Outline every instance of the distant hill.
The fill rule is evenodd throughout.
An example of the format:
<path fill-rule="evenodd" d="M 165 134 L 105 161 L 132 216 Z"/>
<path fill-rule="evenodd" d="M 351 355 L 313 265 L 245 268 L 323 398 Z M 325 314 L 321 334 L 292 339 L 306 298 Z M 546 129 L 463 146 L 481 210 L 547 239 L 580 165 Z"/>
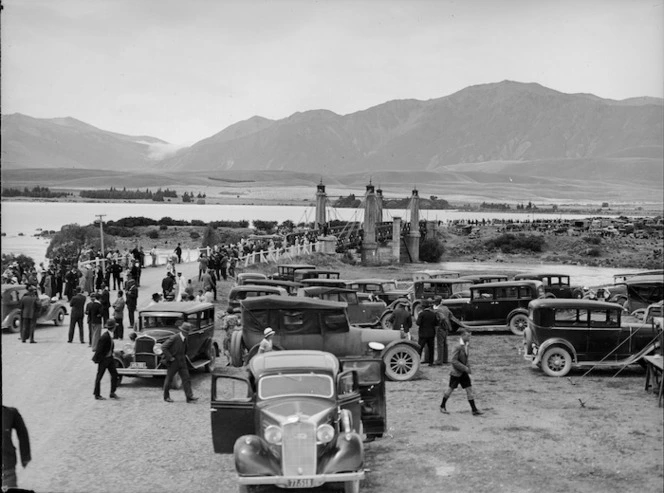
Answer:
<path fill-rule="evenodd" d="M 274 121 L 257 117 L 241 122 L 162 161 L 159 165 L 172 170 L 283 170 L 330 174 L 340 174 L 359 170 L 440 170 L 447 165 L 496 161 L 528 161 L 573 159 L 578 172 L 583 175 L 585 169 L 582 160 L 613 157 L 662 159 L 664 155 L 663 103 L 661 99 L 645 97 L 618 101 L 603 99 L 590 94 L 564 94 L 537 84 L 506 81 L 499 83 L 471 86 L 447 97 L 426 101 L 408 100 L 392 101 L 358 112 L 342 116 L 326 110 L 309 111 Z"/>
<path fill-rule="evenodd" d="M 18 114 L 3 115 L 1 120 L 2 150 L 2 169 L 33 168 L 76 168 L 116 170 L 140 169 L 151 166 L 168 152 L 170 144 L 157 138 L 146 136 L 130 136 L 102 130 L 73 118 L 38 119 Z"/>

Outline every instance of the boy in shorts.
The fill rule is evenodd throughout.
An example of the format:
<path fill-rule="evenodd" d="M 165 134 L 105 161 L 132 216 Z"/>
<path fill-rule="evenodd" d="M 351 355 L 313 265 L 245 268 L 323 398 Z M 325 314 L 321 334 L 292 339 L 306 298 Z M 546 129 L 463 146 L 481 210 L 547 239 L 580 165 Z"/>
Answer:
<path fill-rule="evenodd" d="M 453 352 L 451 362 L 452 368 L 450 372 L 449 387 L 444 393 L 442 402 L 440 406 L 440 412 L 447 414 L 446 403 L 453 391 L 460 384 L 462 388 L 466 390 L 467 397 L 472 410 L 473 416 L 478 416 L 484 414 L 478 410 L 475 404 L 474 397 L 470 375 L 471 371 L 468 361 L 468 350 L 470 338 L 470 332 L 466 330 L 461 330 L 459 343 Z"/>

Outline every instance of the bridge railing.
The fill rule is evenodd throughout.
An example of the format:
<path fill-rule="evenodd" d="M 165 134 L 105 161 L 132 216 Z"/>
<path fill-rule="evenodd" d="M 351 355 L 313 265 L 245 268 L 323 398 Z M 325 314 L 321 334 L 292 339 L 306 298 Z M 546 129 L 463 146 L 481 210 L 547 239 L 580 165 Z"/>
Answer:
<path fill-rule="evenodd" d="M 308 254 L 312 254 L 321 250 L 322 242 L 311 243 L 295 244 L 288 247 L 283 247 L 253 252 L 247 254 L 239 257 L 238 265 L 248 266 L 259 263 L 268 263 L 272 262 L 277 263 L 285 260 L 292 261 L 295 257 Z"/>

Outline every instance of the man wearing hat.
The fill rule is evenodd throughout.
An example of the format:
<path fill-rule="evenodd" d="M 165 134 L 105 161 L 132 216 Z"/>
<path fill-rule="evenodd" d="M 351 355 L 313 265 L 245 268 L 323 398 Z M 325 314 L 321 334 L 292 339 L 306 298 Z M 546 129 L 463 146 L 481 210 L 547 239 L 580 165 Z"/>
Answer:
<path fill-rule="evenodd" d="M 258 353 L 262 353 L 269 352 L 273 350 L 273 344 L 272 339 L 276 331 L 269 327 L 264 330 L 264 337 L 259 346 Z"/>
<path fill-rule="evenodd" d="M 114 344 L 113 339 L 113 335 L 116 325 L 115 320 L 110 319 L 106 322 L 105 329 L 99 338 L 92 360 L 98 365 L 97 375 L 95 380 L 94 395 L 96 400 L 104 400 L 105 398 L 101 396 L 100 388 L 101 380 L 107 368 L 111 376 L 111 391 L 109 397 L 112 399 L 119 399 L 115 392 L 118 385 L 119 378 L 113 357 Z"/>
<path fill-rule="evenodd" d="M 190 377 L 187 365 L 186 356 L 186 339 L 192 327 L 191 323 L 185 322 L 180 327 L 180 331 L 167 339 L 162 345 L 163 357 L 167 367 L 167 373 L 163 389 L 163 397 L 166 402 L 173 402 L 169 392 L 172 381 L 176 373 L 180 375 L 187 403 L 193 403 L 199 399 L 193 396 Z"/>
<path fill-rule="evenodd" d="M 85 312 L 88 316 L 89 332 L 89 339 L 92 351 L 96 351 L 97 346 L 100 336 L 103 320 L 103 315 L 102 313 L 103 309 L 101 304 L 98 300 L 98 296 L 95 292 L 90 295 L 91 301 L 86 305 Z"/>
<path fill-rule="evenodd" d="M 389 320 L 392 324 L 392 328 L 395 330 L 399 330 L 403 331 L 403 335 L 410 339 L 410 330 L 412 326 L 412 317 L 410 312 L 407 308 L 408 304 L 407 300 L 398 300 L 397 306 L 389 317 Z"/>
<path fill-rule="evenodd" d="M 420 356 L 425 347 L 427 347 L 427 358 L 429 366 L 433 366 L 434 360 L 434 344 L 436 332 L 436 328 L 438 324 L 438 318 L 436 314 L 432 309 L 432 301 L 429 298 L 422 303 L 423 308 L 418 317 L 416 323 L 418 326 L 418 334 L 419 336 L 418 343 L 420 347 Z"/>
<path fill-rule="evenodd" d="M 34 339 L 34 333 L 38 312 L 38 300 L 36 290 L 33 286 L 29 286 L 26 293 L 24 294 L 19 302 L 19 307 L 21 318 L 21 339 L 24 344 L 29 337 L 31 343 L 37 343 Z"/>

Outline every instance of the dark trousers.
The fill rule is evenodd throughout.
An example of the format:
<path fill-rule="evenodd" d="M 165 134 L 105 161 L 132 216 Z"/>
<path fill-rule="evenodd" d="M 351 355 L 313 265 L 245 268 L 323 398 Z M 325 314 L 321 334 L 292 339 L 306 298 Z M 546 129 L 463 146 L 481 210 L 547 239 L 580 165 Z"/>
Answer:
<path fill-rule="evenodd" d="M 116 327 L 114 333 L 114 339 L 123 339 L 124 332 L 123 319 L 124 318 L 114 318 L 114 319 L 116 323 Z"/>
<path fill-rule="evenodd" d="M 134 327 L 134 322 L 135 322 L 134 318 L 135 314 L 136 306 L 134 303 L 127 303 L 126 305 L 128 310 L 129 322 L 130 327 Z"/>
<path fill-rule="evenodd" d="M 435 363 L 438 364 L 448 363 L 448 350 L 447 337 L 448 331 L 443 327 L 438 327 L 436 330 L 436 337 L 437 357 Z"/>
<path fill-rule="evenodd" d="M 21 340 L 26 341 L 27 339 L 34 340 L 34 332 L 36 325 L 36 317 L 31 318 L 21 318 Z"/>
<path fill-rule="evenodd" d="M 419 354 L 421 355 L 422 351 L 427 347 L 427 363 L 433 364 L 434 360 L 434 348 L 435 336 L 430 337 L 420 337 L 418 341 L 420 346 L 420 350 Z"/>
<path fill-rule="evenodd" d="M 167 375 L 164 383 L 163 392 L 164 399 L 170 398 L 170 392 L 169 394 L 171 384 L 176 373 L 179 373 L 187 400 L 193 397 L 190 375 L 186 363 L 182 365 L 176 360 L 168 365 Z"/>
<path fill-rule="evenodd" d="M 70 324 L 69 328 L 68 341 L 72 343 L 74 335 L 76 325 L 77 323 L 79 327 L 79 331 L 80 341 L 82 344 L 84 341 L 84 331 L 83 324 L 84 318 L 82 313 L 81 315 L 75 318 L 72 316 L 70 319 Z"/>
<path fill-rule="evenodd" d="M 113 273 L 113 290 L 120 289 L 122 288 L 122 283 L 120 275 L 120 273 Z"/>
<path fill-rule="evenodd" d="M 115 393 L 118 385 L 119 376 L 116 369 L 114 360 L 112 356 L 110 357 L 105 357 L 102 361 L 98 363 L 98 368 L 96 377 L 95 381 L 94 394 L 96 396 L 100 396 L 100 387 L 102 378 L 106 370 L 108 370 L 111 376 L 111 393 Z"/>

